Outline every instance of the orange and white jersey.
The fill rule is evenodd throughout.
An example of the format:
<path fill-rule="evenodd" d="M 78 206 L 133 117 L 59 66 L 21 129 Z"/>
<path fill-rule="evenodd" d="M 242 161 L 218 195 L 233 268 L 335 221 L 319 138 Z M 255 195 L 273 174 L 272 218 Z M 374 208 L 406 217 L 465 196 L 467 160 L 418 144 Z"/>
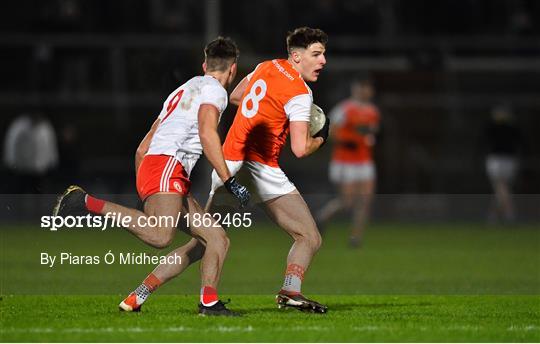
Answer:
<path fill-rule="evenodd" d="M 225 160 L 240 161 L 253 161 L 274 167 L 278 167 L 278 158 L 289 133 L 289 121 L 304 121 L 309 122 L 311 105 L 313 101 L 312 92 L 300 75 L 286 59 L 275 59 L 259 64 L 254 71 L 247 76 L 249 81 L 243 96 L 232 125 L 229 130 L 223 146 Z"/>
<path fill-rule="evenodd" d="M 165 101 L 159 117 L 161 121 L 153 137 L 147 155 L 166 155 L 173 156 L 184 165 L 184 168 L 189 175 L 195 163 L 202 153 L 202 149 L 198 129 L 198 115 L 199 107 L 203 104 L 211 104 L 217 108 L 221 116 L 228 103 L 228 96 L 226 91 L 218 80 L 210 76 L 196 76 L 179 87 L 170 94 Z"/>
<path fill-rule="evenodd" d="M 374 127 L 378 126 L 380 119 L 379 111 L 377 107 L 370 103 L 363 103 L 352 99 L 348 99 L 335 106 L 330 113 L 331 124 L 336 127 L 332 160 L 347 163 L 360 163 L 372 161 L 373 136 L 369 135 L 363 134 L 363 127 Z"/>

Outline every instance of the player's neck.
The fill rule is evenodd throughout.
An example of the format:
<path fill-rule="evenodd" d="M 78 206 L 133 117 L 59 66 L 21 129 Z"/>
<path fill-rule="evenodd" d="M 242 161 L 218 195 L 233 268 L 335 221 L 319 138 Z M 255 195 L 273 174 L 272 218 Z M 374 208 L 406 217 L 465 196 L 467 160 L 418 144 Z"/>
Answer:
<path fill-rule="evenodd" d="M 369 99 L 365 99 L 361 97 L 353 97 L 355 96 L 351 97 L 352 100 L 358 102 L 356 103 L 365 104 L 371 104 L 371 100 Z"/>
<path fill-rule="evenodd" d="M 209 76 L 214 78 L 219 81 L 222 86 L 225 87 L 227 84 L 228 78 L 228 74 L 221 72 L 213 71 L 215 72 L 208 72 L 203 75 L 208 76 Z"/>
<path fill-rule="evenodd" d="M 301 75 L 302 74 L 300 69 L 297 63 L 296 65 L 293 60 L 292 60 L 290 56 L 287 60 L 287 61 L 292 67 L 295 71 L 299 73 L 300 77 Z"/>

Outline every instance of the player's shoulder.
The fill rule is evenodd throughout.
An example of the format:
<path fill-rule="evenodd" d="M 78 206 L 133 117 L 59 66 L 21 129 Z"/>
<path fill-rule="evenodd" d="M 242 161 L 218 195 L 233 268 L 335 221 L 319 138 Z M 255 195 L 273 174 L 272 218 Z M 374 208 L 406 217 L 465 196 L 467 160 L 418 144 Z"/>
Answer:
<path fill-rule="evenodd" d="M 379 109 L 377 105 L 371 102 L 366 104 L 366 109 L 367 107 L 368 111 L 372 113 L 373 115 L 378 116 L 380 115 L 380 113 Z"/>
<path fill-rule="evenodd" d="M 357 100 L 353 99 L 349 99 L 346 104 L 345 108 L 345 112 L 349 113 L 352 116 L 359 116 L 364 119 L 370 121 L 379 121 L 380 117 L 380 113 L 378 107 L 374 103 L 370 102 L 361 102 Z"/>
<path fill-rule="evenodd" d="M 352 98 L 344 99 L 341 103 L 343 107 L 356 110 L 359 110 L 363 112 L 378 112 L 378 108 L 377 107 L 374 103 L 370 102 L 362 102 Z"/>
<path fill-rule="evenodd" d="M 203 76 L 198 76 L 192 79 L 196 84 L 193 88 L 197 88 L 199 93 L 203 96 L 208 93 L 218 95 L 222 95 L 227 96 L 227 91 L 219 81 L 211 76 L 205 75 Z"/>
<path fill-rule="evenodd" d="M 258 64 L 255 69 L 256 71 L 258 70 L 262 70 L 267 68 L 271 66 L 272 66 L 272 61 L 274 60 L 265 60 Z"/>
<path fill-rule="evenodd" d="M 269 75 L 275 77 L 279 80 L 287 84 L 294 85 L 301 85 L 305 84 L 299 73 L 292 66 L 286 59 L 273 59 L 271 60 L 263 61 L 256 67 L 255 72 L 258 72 L 263 75 Z"/>
<path fill-rule="evenodd" d="M 196 82 L 199 86 L 200 87 L 214 87 L 218 89 L 222 89 L 225 90 L 225 89 L 221 83 L 215 78 L 209 75 L 203 75 L 201 76 L 197 76 L 191 79 L 192 80 Z"/>
<path fill-rule="evenodd" d="M 353 106 L 350 98 L 346 98 L 348 99 L 343 99 L 340 101 L 336 103 L 334 107 L 337 108 L 345 109 L 345 108 Z"/>
<path fill-rule="evenodd" d="M 338 111 L 345 113 L 343 114 L 351 115 L 351 113 L 355 113 L 362 110 L 361 109 L 357 102 L 352 99 L 348 98 L 341 101 L 335 105 L 335 109 Z"/>
<path fill-rule="evenodd" d="M 357 100 L 353 98 L 348 98 L 346 99 L 345 99 L 341 102 L 343 107 L 355 109 L 362 109 L 366 107 L 367 103 L 364 103 Z"/>
<path fill-rule="evenodd" d="M 270 61 L 275 69 L 282 75 L 281 80 L 284 80 L 283 85 L 284 89 L 293 96 L 303 94 L 307 94 L 312 95 L 312 92 L 310 88 L 301 76 L 299 72 L 295 70 L 289 61 L 285 59 L 275 59 Z"/>
<path fill-rule="evenodd" d="M 292 99 L 306 94 L 309 98 L 312 98 L 312 94 L 311 90 L 299 74 L 286 59 L 272 59 L 260 63 L 250 75 L 250 81 L 253 85 L 261 79 L 263 80 L 267 88 L 272 90 L 271 93 L 272 97 L 279 99 L 280 102 L 286 103 Z"/>

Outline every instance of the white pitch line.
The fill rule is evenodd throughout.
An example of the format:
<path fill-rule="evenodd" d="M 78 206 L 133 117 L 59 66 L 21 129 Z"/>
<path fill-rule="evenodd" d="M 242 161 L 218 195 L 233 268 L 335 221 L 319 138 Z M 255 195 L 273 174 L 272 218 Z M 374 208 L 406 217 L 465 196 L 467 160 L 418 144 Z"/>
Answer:
<path fill-rule="evenodd" d="M 281 331 L 329 331 L 334 330 L 334 328 L 321 326 L 292 326 L 290 327 L 280 327 L 276 328 L 276 330 Z"/>
<path fill-rule="evenodd" d="M 536 331 L 540 330 L 540 326 L 536 325 L 513 325 L 508 328 L 507 327 L 507 331 Z"/>
<path fill-rule="evenodd" d="M 446 327 L 424 327 L 426 326 L 415 327 L 415 330 L 422 331 L 444 330 L 455 331 L 479 331 L 485 329 L 489 329 L 488 327 L 484 327 L 472 325 L 453 325 Z M 390 331 L 397 328 L 393 327 L 383 326 L 369 325 L 364 326 L 356 326 L 351 328 L 352 330 L 357 331 Z M 513 325 L 506 329 L 508 331 L 540 331 L 540 326 L 534 325 Z"/>
<path fill-rule="evenodd" d="M 134 333 L 149 332 L 183 332 L 200 331 L 200 328 L 193 328 L 181 326 L 179 327 L 157 328 L 143 328 L 139 327 L 121 328 L 114 328 L 110 327 L 104 328 L 27 328 L 23 329 L 19 328 L 10 328 L 2 329 L 2 332 L 14 332 L 16 333 L 21 332 L 44 333 L 103 333 L 126 332 Z M 255 329 L 251 326 L 242 327 L 236 326 L 229 327 L 224 326 L 219 326 L 217 327 L 204 329 L 205 331 L 212 332 L 251 332 Z"/>
<path fill-rule="evenodd" d="M 155 332 L 174 332 L 172 333 L 200 331 L 200 328 L 177 326 L 178 327 L 154 328 L 144 328 L 140 327 L 118 328 L 109 327 L 101 328 L 7 328 L 2 329 L 2 332 L 22 333 L 26 332 L 35 333 L 110 333 L 121 332 L 132 333 Z M 262 328 L 257 329 L 251 326 L 218 326 L 205 329 L 205 331 L 226 333 L 235 332 L 252 332 L 258 330 L 266 330 Z M 282 327 L 272 328 L 276 331 L 311 331 L 326 332 L 337 329 L 333 327 L 319 326 L 292 326 L 290 327 Z M 454 325 L 452 326 L 435 328 L 421 327 L 417 327 L 416 330 L 423 331 L 434 330 L 438 329 L 442 330 L 461 331 L 478 331 L 485 328 L 472 325 Z M 394 327 L 370 325 L 364 326 L 356 326 L 350 327 L 351 330 L 364 332 L 375 331 L 390 331 L 395 329 Z M 505 330 L 510 331 L 521 331 L 525 332 L 534 331 L 540 331 L 540 325 L 512 325 Z"/>
<path fill-rule="evenodd" d="M 367 325 L 365 326 L 358 326 L 352 327 L 352 330 L 357 331 L 375 331 L 387 330 L 391 329 L 388 327 L 384 327 L 372 325 Z"/>
<path fill-rule="evenodd" d="M 187 327 L 183 326 L 178 327 L 156 328 L 143 328 L 139 327 L 121 328 L 114 328 L 110 327 L 102 328 L 27 328 L 23 329 L 19 328 L 12 328 L 2 329 L 6 332 L 22 332 L 45 333 L 52 333 L 56 332 L 65 333 L 102 333 L 125 332 L 134 332 L 138 333 L 143 332 L 181 332 L 200 331 L 200 328 Z M 224 332 L 252 332 L 256 330 L 254 327 L 250 326 L 219 326 L 211 328 L 205 329 L 205 331 Z M 290 327 L 274 327 L 273 330 L 280 331 L 327 331 L 332 330 L 335 328 L 320 326 L 294 326 Z"/>

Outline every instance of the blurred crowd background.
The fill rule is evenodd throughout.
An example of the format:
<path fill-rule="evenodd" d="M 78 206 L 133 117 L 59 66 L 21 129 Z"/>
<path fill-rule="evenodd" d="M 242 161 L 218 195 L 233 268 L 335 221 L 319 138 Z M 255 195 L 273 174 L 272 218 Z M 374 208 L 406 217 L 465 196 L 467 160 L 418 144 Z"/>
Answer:
<path fill-rule="evenodd" d="M 497 110 L 504 109 L 519 134 L 515 144 L 520 163 L 513 189 L 518 194 L 540 194 L 540 52 L 540 2 L 531 0 L 300 0 L 296 1 L 142 0 L 63 0 L 35 1 L 22 0 L 3 3 L 0 13 L 0 72 L 0 132 L 3 146 L 2 193 L 59 193 L 67 184 L 76 182 L 103 193 L 135 193 L 133 159 L 136 147 L 161 109 L 163 100 L 176 87 L 201 71 L 202 49 L 207 41 L 219 34 L 229 36 L 237 41 L 241 50 L 238 81 L 262 60 L 286 56 L 285 34 L 299 26 L 319 27 L 328 33 L 327 64 L 317 83 L 311 85 L 316 103 L 327 111 L 349 94 L 349 83 L 355 77 L 371 79 L 376 89 L 375 103 L 380 108 L 382 120 L 375 153 L 378 194 L 490 194 L 491 190 L 485 167 L 485 159 L 491 147 L 486 129 Z M 305 193 L 333 193 L 326 171 L 332 147 L 327 146 L 302 162 L 295 159 L 287 147 L 282 158 L 282 167 Z M 208 167 L 201 163 L 194 174 L 197 191 L 204 192 L 208 181 Z M 231 105 L 224 114 L 221 131 L 225 134 L 236 109 Z M 16 149 L 18 157 L 31 163 L 14 168 L 8 155 Z M 34 128 L 9 143 L 9 129 Z"/>

